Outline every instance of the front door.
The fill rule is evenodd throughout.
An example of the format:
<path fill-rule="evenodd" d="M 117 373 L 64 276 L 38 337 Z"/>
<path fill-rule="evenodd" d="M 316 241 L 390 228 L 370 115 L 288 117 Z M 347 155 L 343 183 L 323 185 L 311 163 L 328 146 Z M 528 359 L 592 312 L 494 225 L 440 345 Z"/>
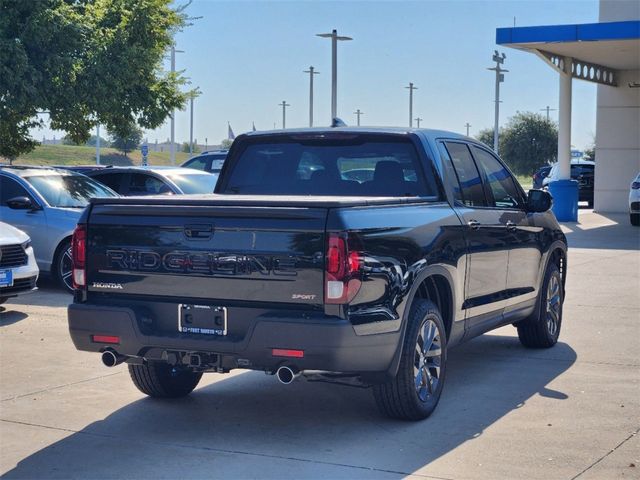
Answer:
<path fill-rule="evenodd" d="M 7 200 L 17 197 L 29 197 L 35 206 L 40 206 L 39 202 L 20 184 L 14 179 L 0 174 L 0 221 L 11 225 L 23 231 L 30 236 L 38 265 L 41 269 L 48 270 L 50 262 L 50 259 L 43 257 L 44 252 L 48 252 L 47 243 L 47 235 L 43 235 L 41 231 L 46 230 L 46 215 L 44 209 L 40 208 L 31 210 L 23 209 L 12 209 L 7 204 Z"/>
<path fill-rule="evenodd" d="M 500 215 L 501 221 L 509 232 L 508 245 L 509 259 L 507 277 L 507 311 L 515 311 L 531 307 L 530 303 L 535 301 L 540 280 L 539 276 L 541 257 L 540 236 L 542 232 L 542 227 L 536 225 L 533 217 L 537 214 L 526 212 L 523 191 L 518 187 L 515 179 L 505 166 L 488 150 L 477 146 L 471 146 L 472 153 L 481 172 L 484 177 L 490 204 Z"/>
<path fill-rule="evenodd" d="M 501 221 L 501 213 L 490 207 L 481 176 L 468 147 L 464 142 L 445 141 L 446 152 L 441 148 L 446 165 L 447 157 L 453 166 L 460 187 L 455 193 L 454 209 L 463 222 L 468 251 L 468 256 L 464 308 L 468 322 L 468 327 L 474 329 L 497 323 L 501 320 L 507 286 L 508 254 L 508 233 L 505 225 Z"/>

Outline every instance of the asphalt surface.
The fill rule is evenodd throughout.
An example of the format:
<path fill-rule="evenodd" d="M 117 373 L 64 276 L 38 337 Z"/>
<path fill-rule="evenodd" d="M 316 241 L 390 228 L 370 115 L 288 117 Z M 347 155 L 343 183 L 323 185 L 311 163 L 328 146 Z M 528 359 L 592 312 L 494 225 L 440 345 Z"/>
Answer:
<path fill-rule="evenodd" d="M 560 342 L 552 349 L 541 351 L 522 349 L 513 327 L 505 327 L 451 350 L 447 382 L 439 407 L 429 420 L 416 423 L 392 421 L 378 414 L 369 390 L 300 381 L 286 387 L 262 373 L 237 371 L 227 375 L 207 374 L 191 397 L 163 402 L 147 398 L 132 385 L 125 364 L 111 369 L 102 366 L 98 355 L 76 351 L 68 337 L 65 308 L 71 297 L 44 281 L 39 292 L 8 302 L 0 312 L 0 473 L 9 478 L 308 478 L 567 479 L 640 479 L 640 229 L 629 226 L 626 215 L 603 217 L 583 210 L 578 224 L 565 224 L 570 246 L 568 284 Z"/>

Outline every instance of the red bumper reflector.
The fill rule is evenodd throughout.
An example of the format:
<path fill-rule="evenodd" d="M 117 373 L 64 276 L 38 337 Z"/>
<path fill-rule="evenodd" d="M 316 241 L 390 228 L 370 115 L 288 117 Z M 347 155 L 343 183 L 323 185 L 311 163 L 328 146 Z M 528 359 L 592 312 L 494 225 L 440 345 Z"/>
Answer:
<path fill-rule="evenodd" d="M 95 343 L 120 344 L 120 339 L 118 336 L 100 335 L 92 335 L 92 342 Z"/>
<path fill-rule="evenodd" d="M 281 349 L 272 349 L 272 356 L 280 357 L 303 358 L 304 356 L 304 352 L 303 350 Z"/>

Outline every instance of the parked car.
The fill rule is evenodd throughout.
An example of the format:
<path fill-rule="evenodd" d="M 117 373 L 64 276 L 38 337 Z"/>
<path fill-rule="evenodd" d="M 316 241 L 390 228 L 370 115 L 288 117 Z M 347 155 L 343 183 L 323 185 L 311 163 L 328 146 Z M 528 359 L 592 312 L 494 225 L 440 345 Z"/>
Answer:
<path fill-rule="evenodd" d="M 228 153 L 228 150 L 216 150 L 214 151 L 207 151 L 189 159 L 180 166 L 183 167 L 190 168 L 212 173 L 219 174 L 221 170 Z"/>
<path fill-rule="evenodd" d="M 39 272 L 30 238 L 26 233 L 6 223 L 0 222 L 0 304 L 6 302 L 9 298 L 35 291 Z"/>
<path fill-rule="evenodd" d="M 630 186 L 629 205 L 630 223 L 635 226 L 640 226 L 640 172 L 632 182 Z"/>
<path fill-rule="evenodd" d="M 593 208 L 594 192 L 594 184 L 595 162 L 587 160 L 577 159 L 571 159 L 571 170 L 570 175 L 572 179 L 578 182 L 579 201 L 587 201 L 589 207 Z M 559 163 L 554 163 L 547 177 L 542 180 L 543 189 L 551 182 L 559 179 Z"/>
<path fill-rule="evenodd" d="M 489 148 L 472 139 L 444 131 L 345 127 L 248 133 L 236 138 L 213 196 L 94 199 L 80 221 L 73 238 L 75 295 L 68 309 L 69 332 L 77 349 L 101 353 L 105 366 L 127 362 L 135 386 L 153 397 L 181 397 L 193 391 L 204 372 L 225 373 L 237 368 L 265 371 L 286 385 L 298 377 L 371 387 L 380 410 L 389 416 L 413 420 L 425 418 L 435 410 L 446 378 L 448 348 L 502 325 L 515 324 L 523 346 L 545 349 L 556 344 L 560 332 L 566 274 L 566 239 L 551 210 L 550 193 L 535 189 L 526 194 L 506 166 Z M 371 181 L 343 180 L 342 172 L 373 167 Z"/>
<path fill-rule="evenodd" d="M 67 290 L 72 291 L 71 272 L 71 236 L 82 211 L 91 197 L 113 197 L 117 195 L 111 190 L 83 175 L 66 170 L 43 167 L 13 166 L 2 166 L 0 170 L 0 220 L 22 230 L 30 236 L 40 271 L 51 275 Z"/>
<path fill-rule="evenodd" d="M 114 167 L 106 169 L 87 172 L 86 175 L 107 186 L 122 196 L 193 194 L 212 193 L 216 183 L 218 175 L 196 170 L 189 170 L 178 167 L 162 167 L 154 166 L 145 167 Z"/>
<path fill-rule="evenodd" d="M 533 175 L 532 180 L 533 178 L 533 189 L 543 189 L 543 181 L 548 175 L 552 167 L 551 165 L 544 165 L 537 170 Z"/>

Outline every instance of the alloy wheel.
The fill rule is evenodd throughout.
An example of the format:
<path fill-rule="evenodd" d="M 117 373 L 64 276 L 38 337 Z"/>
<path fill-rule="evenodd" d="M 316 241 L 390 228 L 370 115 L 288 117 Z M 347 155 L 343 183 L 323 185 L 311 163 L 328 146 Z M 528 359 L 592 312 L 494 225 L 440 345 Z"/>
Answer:
<path fill-rule="evenodd" d="M 425 402 L 436 393 L 440 380 L 440 373 L 442 356 L 441 339 L 440 333 L 436 323 L 432 320 L 428 319 L 424 321 L 419 330 L 416 344 L 414 366 L 414 377 L 416 392 L 420 400 Z"/>
<path fill-rule="evenodd" d="M 560 282 L 557 275 L 551 275 L 547 288 L 546 317 L 546 321 L 548 332 L 553 337 L 557 332 L 559 326 L 560 318 L 561 297 L 560 292 Z"/>

